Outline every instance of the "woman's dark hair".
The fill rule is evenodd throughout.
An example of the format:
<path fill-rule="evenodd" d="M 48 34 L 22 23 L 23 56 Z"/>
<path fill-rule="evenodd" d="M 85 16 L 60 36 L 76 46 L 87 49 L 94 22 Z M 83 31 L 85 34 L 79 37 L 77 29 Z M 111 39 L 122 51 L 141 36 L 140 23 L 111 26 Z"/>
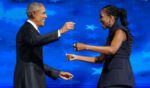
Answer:
<path fill-rule="evenodd" d="M 120 21 L 123 26 L 128 27 L 127 16 L 126 10 L 123 8 L 119 8 L 113 5 L 108 5 L 102 8 L 103 11 L 104 9 L 107 15 L 111 15 L 115 17 L 115 18 L 117 21 L 119 17 L 120 19 Z"/>

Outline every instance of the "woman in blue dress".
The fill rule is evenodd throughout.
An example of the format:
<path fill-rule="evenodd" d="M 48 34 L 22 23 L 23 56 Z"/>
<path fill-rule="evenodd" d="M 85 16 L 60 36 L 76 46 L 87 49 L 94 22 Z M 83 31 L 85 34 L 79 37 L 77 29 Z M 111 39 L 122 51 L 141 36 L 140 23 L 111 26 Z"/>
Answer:
<path fill-rule="evenodd" d="M 130 63 L 130 59 L 132 44 L 132 36 L 128 28 L 127 15 L 126 10 L 122 8 L 119 8 L 113 5 L 106 5 L 108 6 L 103 7 L 101 11 L 100 12 L 100 20 L 103 28 L 105 29 L 109 29 L 109 32 L 105 46 L 96 46 L 80 43 L 76 43 L 75 46 L 76 50 L 79 51 L 84 50 L 88 50 L 96 52 L 101 53 L 101 56 L 93 57 L 82 56 L 73 54 L 68 54 L 67 56 L 70 61 L 73 60 L 78 60 L 95 63 L 104 63 L 103 69 L 99 80 L 98 83 L 97 88 L 132 88 L 134 85 L 134 79 L 132 69 Z"/>

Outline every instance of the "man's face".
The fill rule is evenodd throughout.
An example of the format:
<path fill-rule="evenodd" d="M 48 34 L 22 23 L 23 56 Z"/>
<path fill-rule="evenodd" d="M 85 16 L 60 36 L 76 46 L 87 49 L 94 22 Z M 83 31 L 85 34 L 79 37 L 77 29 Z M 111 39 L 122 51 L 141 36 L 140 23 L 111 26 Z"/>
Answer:
<path fill-rule="evenodd" d="M 45 19 L 47 18 L 46 11 L 45 12 L 45 7 L 44 6 L 40 6 L 38 11 L 36 11 L 34 16 L 35 20 L 35 23 L 38 27 L 43 26 L 44 26 Z"/>
<path fill-rule="evenodd" d="M 109 24 L 110 18 L 106 13 L 105 11 L 101 11 L 100 16 L 100 21 L 102 25 L 102 26 L 104 29 L 108 28 Z"/>

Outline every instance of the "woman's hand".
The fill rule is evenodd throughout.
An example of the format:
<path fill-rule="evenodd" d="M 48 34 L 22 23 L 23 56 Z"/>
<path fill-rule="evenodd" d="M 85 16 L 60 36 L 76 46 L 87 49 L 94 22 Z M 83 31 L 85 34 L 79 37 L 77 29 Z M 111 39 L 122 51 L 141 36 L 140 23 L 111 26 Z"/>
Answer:
<path fill-rule="evenodd" d="M 78 58 L 78 56 L 74 54 L 66 54 L 67 58 L 67 60 L 72 61 L 73 60 L 77 60 Z"/>
<path fill-rule="evenodd" d="M 83 50 L 88 50 L 88 45 L 81 43 L 78 43 L 74 44 L 74 47 L 76 51 Z"/>

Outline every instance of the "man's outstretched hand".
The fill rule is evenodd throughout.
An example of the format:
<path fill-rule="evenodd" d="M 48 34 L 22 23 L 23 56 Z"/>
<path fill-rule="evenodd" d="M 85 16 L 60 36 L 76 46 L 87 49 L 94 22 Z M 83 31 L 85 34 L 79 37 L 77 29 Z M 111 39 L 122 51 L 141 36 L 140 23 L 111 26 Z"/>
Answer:
<path fill-rule="evenodd" d="M 61 34 L 62 34 L 70 30 L 74 30 L 75 26 L 75 23 L 73 22 L 66 22 L 63 27 L 59 30 Z"/>
<path fill-rule="evenodd" d="M 60 72 L 59 77 L 65 80 L 70 80 L 74 77 L 73 76 L 71 73 L 67 72 Z"/>

